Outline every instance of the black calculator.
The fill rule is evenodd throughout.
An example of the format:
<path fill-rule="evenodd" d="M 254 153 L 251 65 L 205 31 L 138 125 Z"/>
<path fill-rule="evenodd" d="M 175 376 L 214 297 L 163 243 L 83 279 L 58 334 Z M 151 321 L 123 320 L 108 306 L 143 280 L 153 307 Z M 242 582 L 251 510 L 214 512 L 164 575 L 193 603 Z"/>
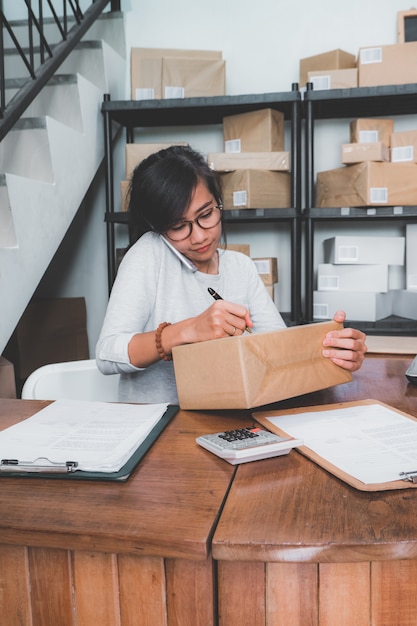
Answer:
<path fill-rule="evenodd" d="M 288 454 L 291 449 L 302 444 L 301 440 L 285 436 L 279 436 L 254 425 L 248 427 L 200 436 L 195 440 L 198 444 L 233 465 Z"/>

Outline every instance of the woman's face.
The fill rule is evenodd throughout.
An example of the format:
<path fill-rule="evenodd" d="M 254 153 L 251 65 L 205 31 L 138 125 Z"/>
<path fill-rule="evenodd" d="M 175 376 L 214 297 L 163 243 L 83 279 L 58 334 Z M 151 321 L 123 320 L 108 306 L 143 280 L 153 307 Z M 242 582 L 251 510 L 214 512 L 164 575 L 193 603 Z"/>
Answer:
<path fill-rule="evenodd" d="M 199 182 L 196 187 L 190 203 L 182 218 L 183 220 L 192 222 L 192 230 L 190 235 L 180 241 L 176 241 L 169 238 L 170 243 L 180 252 L 192 261 L 199 271 L 210 273 L 218 273 L 217 250 L 221 236 L 222 228 L 221 221 L 215 226 L 211 228 L 201 228 L 194 220 L 203 216 L 202 223 L 204 222 L 204 216 L 208 214 L 211 208 L 216 207 L 217 203 L 214 197 L 203 182 Z"/>

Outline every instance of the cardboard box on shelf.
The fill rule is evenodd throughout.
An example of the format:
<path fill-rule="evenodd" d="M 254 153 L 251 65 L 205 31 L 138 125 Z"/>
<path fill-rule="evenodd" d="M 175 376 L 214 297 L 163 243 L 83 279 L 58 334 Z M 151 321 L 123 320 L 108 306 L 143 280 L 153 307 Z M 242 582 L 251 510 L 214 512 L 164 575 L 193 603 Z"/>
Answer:
<path fill-rule="evenodd" d="M 130 182 L 131 181 L 127 180 L 120 181 L 121 204 L 121 211 L 126 213 L 129 209 L 129 188 Z"/>
<path fill-rule="evenodd" d="M 207 156 L 207 161 L 211 169 L 218 171 L 232 171 L 240 169 L 255 169 L 275 171 L 290 171 L 290 159 L 289 152 L 251 152 L 229 153 L 224 152 L 220 153 L 209 153 Z"/>
<path fill-rule="evenodd" d="M 392 132 L 391 136 L 391 162 L 417 162 L 417 130 L 409 130 L 405 131 Z"/>
<path fill-rule="evenodd" d="M 312 83 L 314 90 L 324 90 L 335 89 L 356 88 L 358 85 L 358 72 L 357 68 L 351 68 L 347 69 L 321 70 L 309 71 L 307 77 L 307 82 Z"/>
<path fill-rule="evenodd" d="M 126 173 L 126 179 L 129 179 L 135 168 L 146 158 L 152 154 L 159 151 L 170 147 L 174 145 L 179 145 L 184 146 L 189 145 L 185 142 L 178 142 L 174 143 L 127 143 L 125 149 Z"/>
<path fill-rule="evenodd" d="M 342 164 L 353 164 L 367 161 L 386 162 L 390 161 L 390 152 L 388 147 L 381 142 L 374 142 L 370 143 L 354 143 L 342 144 Z"/>
<path fill-rule="evenodd" d="M 393 305 L 392 314 L 409 319 L 417 320 L 417 290 L 398 290 L 392 292 L 393 296 Z"/>
<path fill-rule="evenodd" d="M 257 269 L 259 275 L 265 285 L 272 285 L 278 282 L 278 262 L 276 257 L 272 257 L 268 258 L 254 258 L 252 259 Z"/>
<path fill-rule="evenodd" d="M 304 87 L 308 79 L 308 71 L 322 71 L 342 69 L 356 68 L 356 56 L 340 49 L 336 49 L 301 59 L 299 67 L 300 71 L 299 81 L 300 87 Z"/>
<path fill-rule="evenodd" d="M 229 243 L 229 242 L 225 245 L 226 244 L 221 244 L 220 243 L 219 248 L 228 250 L 235 251 L 245 254 L 245 255 L 250 257 L 250 244 L 240 243 Z"/>
<path fill-rule="evenodd" d="M 413 8 L 408 10 L 398 11 L 397 16 L 398 29 L 397 38 L 397 43 L 404 43 L 417 40 L 417 9 Z"/>
<path fill-rule="evenodd" d="M 406 252 L 406 288 L 409 290 L 417 290 L 417 224 L 409 224 L 406 225 L 406 242 L 405 246 Z"/>
<path fill-rule="evenodd" d="M 325 260 L 326 263 L 338 264 L 354 264 L 403 265 L 405 257 L 405 237 L 395 236 L 390 237 L 382 236 L 337 236 L 324 240 L 323 245 Z"/>
<path fill-rule="evenodd" d="M 314 319 L 331 319 L 336 311 L 340 309 L 346 311 L 346 319 L 350 321 L 375 321 L 386 318 L 392 314 L 392 292 L 381 293 L 373 292 L 343 291 L 332 292 L 318 291 L 314 291 L 313 296 L 313 315 Z"/>
<path fill-rule="evenodd" d="M 4 356 L 14 364 L 17 379 L 24 380 L 36 369 L 47 364 L 58 362 L 89 359 L 88 339 L 86 325 L 86 306 L 84 297 L 74 298 L 35 299 L 29 303 L 4 351 Z"/>
<path fill-rule="evenodd" d="M 318 265 L 317 280 L 317 291 L 355 291 L 359 292 L 368 291 L 387 292 L 389 283 L 388 265 L 379 264 L 351 265 L 347 265 L 324 263 Z"/>
<path fill-rule="evenodd" d="M 267 108 L 235 115 L 227 116 L 223 118 L 223 134 L 225 153 L 253 152 L 284 152 L 284 114 L 274 109 Z"/>
<path fill-rule="evenodd" d="M 274 302 L 275 296 L 275 284 L 267 285 L 265 283 L 265 287 L 269 295 Z"/>
<path fill-rule="evenodd" d="M 316 207 L 348 207 L 417 205 L 417 163 L 397 163 L 368 161 L 356 164 L 348 165 L 332 170 L 317 173 L 316 194 Z"/>
<path fill-rule="evenodd" d="M 9 398 L 13 399 L 16 398 L 16 387 L 14 367 L 12 363 L 4 357 L 0 355 L 0 398 Z"/>
<path fill-rule="evenodd" d="M 324 323 L 296 326 L 271 332 L 239 336 L 173 347 L 173 360 L 180 407 L 187 410 L 224 409 L 234 409 L 253 408 L 345 382 L 351 381 L 351 374 L 334 364 L 328 359 L 322 356 L 322 339 L 329 330 L 341 328 L 341 324 L 332 321 Z"/>
<path fill-rule="evenodd" d="M 359 72 L 358 77 L 359 87 L 366 86 L 391 85 L 417 83 L 417 42 L 412 42 L 378 46 L 360 48 L 359 52 L 358 65 Z"/>
<path fill-rule="evenodd" d="M 394 131 L 394 121 L 391 119 L 367 118 L 358 118 L 350 122 L 350 143 L 370 143 L 381 142 L 389 148 L 391 144 L 391 136 Z"/>
<path fill-rule="evenodd" d="M 222 51 L 168 49 L 153 48 L 131 48 L 131 100 L 152 99 L 160 99 L 164 97 L 163 71 L 164 61 L 165 60 L 175 63 L 175 59 L 179 59 L 179 66 L 184 66 L 184 58 L 190 62 L 196 59 L 195 74 L 197 75 L 200 68 L 198 62 L 202 60 L 212 62 L 217 76 L 219 61 L 222 65 Z M 224 95 L 224 82 L 223 82 L 223 93 L 207 93 L 208 85 L 206 81 L 207 73 L 201 81 L 202 95 Z M 192 81 L 195 89 L 196 83 L 197 77 Z M 212 89 L 217 90 L 217 85 L 212 84 Z M 174 70 L 169 62 L 171 75 Z M 188 74 L 190 65 L 187 63 L 187 76 Z M 181 87 L 181 85 L 175 85 L 175 87 Z"/>
<path fill-rule="evenodd" d="M 208 97 L 224 95 L 225 91 L 226 79 L 225 75 L 226 67 L 225 61 L 220 59 L 168 57 L 163 59 L 162 68 L 162 94 L 164 99 L 175 98 Z"/>
<path fill-rule="evenodd" d="M 251 208 L 285 208 L 290 206 L 291 199 L 290 178 L 290 174 L 286 172 L 278 172 L 258 170 L 238 170 L 221 174 L 221 179 L 223 194 L 224 209 L 227 210 Z"/>

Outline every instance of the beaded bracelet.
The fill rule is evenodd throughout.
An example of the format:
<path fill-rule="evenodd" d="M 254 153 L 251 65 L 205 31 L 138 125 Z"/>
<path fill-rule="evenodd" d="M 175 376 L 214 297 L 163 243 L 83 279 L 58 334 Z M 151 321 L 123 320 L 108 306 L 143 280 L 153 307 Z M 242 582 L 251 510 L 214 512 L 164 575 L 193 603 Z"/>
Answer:
<path fill-rule="evenodd" d="M 160 356 L 161 360 L 168 361 L 172 360 L 172 355 L 170 355 L 166 354 L 163 347 L 162 348 L 161 337 L 163 330 L 168 326 L 172 324 L 168 322 L 164 322 L 160 324 L 155 332 L 155 342 L 157 350 Z"/>

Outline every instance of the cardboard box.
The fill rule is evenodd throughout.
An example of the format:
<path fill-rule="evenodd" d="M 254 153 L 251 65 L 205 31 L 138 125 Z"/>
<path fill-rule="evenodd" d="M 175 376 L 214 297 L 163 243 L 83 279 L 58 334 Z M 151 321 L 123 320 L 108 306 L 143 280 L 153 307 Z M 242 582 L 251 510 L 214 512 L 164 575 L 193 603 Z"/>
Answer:
<path fill-rule="evenodd" d="M 134 169 L 146 158 L 152 154 L 159 151 L 170 147 L 174 145 L 179 145 L 184 146 L 189 145 L 185 142 L 180 142 L 176 143 L 152 143 L 148 144 L 144 143 L 127 143 L 125 149 L 126 173 L 126 179 L 129 179 L 132 174 Z"/>
<path fill-rule="evenodd" d="M 318 173 L 316 188 L 316 207 L 349 207 L 417 205 L 417 164 L 411 163 L 372 162 L 368 161 Z"/>
<path fill-rule="evenodd" d="M 330 292 L 318 291 L 314 291 L 313 296 L 313 319 L 331 319 L 336 310 L 340 309 L 346 311 L 346 319 L 350 321 L 375 321 L 386 318 L 392 314 L 392 292 L 383 293 L 371 292 L 347 291 Z"/>
<path fill-rule="evenodd" d="M 382 46 L 361 48 L 359 52 L 358 67 L 359 71 L 358 78 L 359 87 L 366 86 L 391 85 L 413 83 L 417 83 L 417 42 L 409 42 Z"/>
<path fill-rule="evenodd" d="M 207 161 L 211 169 L 218 171 L 232 171 L 240 169 L 255 169 L 275 171 L 290 171 L 290 157 L 288 152 L 251 152 L 229 153 L 209 153 L 207 156 Z"/>
<path fill-rule="evenodd" d="M 131 181 L 127 180 L 120 181 L 121 204 L 121 211 L 126 213 L 129 209 L 129 188 L 130 182 Z"/>
<path fill-rule="evenodd" d="M 14 367 L 12 363 L 2 356 L 0 356 L 0 398 L 9 398 L 13 399 L 16 398 L 16 388 Z"/>
<path fill-rule="evenodd" d="M 393 307 L 392 314 L 409 319 L 417 320 L 417 290 L 399 290 L 392 292 L 393 296 Z"/>
<path fill-rule="evenodd" d="M 358 72 L 357 68 L 351 68 L 347 69 L 323 70 L 313 71 L 309 71 L 308 74 L 307 82 L 312 83 L 314 90 L 345 89 L 343 88 L 356 88 L 358 85 Z"/>
<path fill-rule="evenodd" d="M 284 113 L 273 109 L 261 109 L 251 112 L 223 117 L 223 134 L 225 153 L 253 152 L 284 152 Z"/>
<path fill-rule="evenodd" d="M 212 61 L 215 66 L 222 61 L 222 51 L 168 49 L 152 48 L 131 48 L 131 96 L 132 100 L 150 99 L 158 99 L 163 98 L 164 94 L 163 75 L 163 65 L 165 59 L 180 59 L 180 65 L 183 65 L 183 59 Z M 201 88 L 205 93 L 207 90 L 207 85 L 201 82 Z M 224 95 L 224 92 L 219 94 L 210 94 L 213 95 Z"/>
<path fill-rule="evenodd" d="M 274 302 L 275 296 L 275 284 L 271 284 L 273 285 L 265 285 L 265 287 L 269 295 Z"/>
<path fill-rule="evenodd" d="M 16 328 L 4 351 L 4 356 L 14 364 L 17 379 L 25 380 L 33 371 L 44 365 L 59 362 L 88 359 L 89 355 L 88 339 L 86 327 L 86 311 L 85 298 L 72 298 L 40 299 L 31 301 L 20 319 Z"/>
<path fill-rule="evenodd" d="M 164 58 L 162 65 L 162 94 L 164 99 L 175 98 L 208 97 L 225 95 L 226 78 L 225 75 L 226 68 L 225 61 L 218 59 L 196 58 L 177 58 Z"/>
<path fill-rule="evenodd" d="M 188 410 L 223 409 L 237 409 L 252 408 L 289 398 L 350 381 L 351 374 L 322 356 L 322 341 L 327 332 L 343 326 L 332 321 L 325 323 L 290 327 L 271 332 L 232 337 L 174 347 L 172 351 L 180 408 Z"/>
<path fill-rule="evenodd" d="M 357 265 L 325 264 L 319 264 L 317 276 L 317 291 L 353 291 L 362 292 L 366 291 L 387 292 L 389 283 L 388 265 L 379 264 Z"/>
<path fill-rule="evenodd" d="M 374 142 L 370 143 L 354 143 L 342 144 L 342 164 L 353 164 L 367 161 L 386 162 L 390 161 L 390 152 L 388 147 L 381 142 Z"/>
<path fill-rule="evenodd" d="M 299 81 L 300 87 L 304 87 L 308 79 L 308 72 L 313 71 L 322 71 L 342 69 L 356 68 L 356 56 L 340 49 L 336 49 L 334 50 L 328 51 L 312 56 L 304 58 L 300 60 L 300 74 Z"/>
<path fill-rule="evenodd" d="M 389 147 L 391 144 L 391 136 L 394 131 L 394 122 L 392 119 L 358 118 L 350 122 L 350 143 L 370 143 L 381 142 Z"/>
<path fill-rule="evenodd" d="M 285 208 L 290 206 L 291 202 L 291 181 L 289 173 L 257 170 L 236 170 L 236 171 L 220 174 L 222 184 L 224 209 L 227 210 L 251 208 Z"/>
<path fill-rule="evenodd" d="M 323 243 L 325 262 L 335 264 L 353 264 L 404 265 L 405 245 L 405 237 L 365 236 L 337 236 L 324 240 Z"/>
<path fill-rule="evenodd" d="M 242 243 L 241 244 L 237 243 L 231 244 L 233 243 L 227 243 L 227 245 L 223 244 L 219 244 L 219 248 L 229 250 L 236 251 L 245 254 L 245 255 L 250 257 L 250 244 L 246 244 Z"/>
<path fill-rule="evenodd" d="M 277 258 L 273 257 L 275 258 L 254 258 L 252 259 L 257 269 L 259 275 L 265 285 L 272 285 L 278 282 L 278 265 Z"/>
<path fill-rule="evenodd" d="M 417 162 L 417 130 L 409 130 L 407 131 L 392 132 L 391 137 L 391 162 Z"/>
<path fill-rule="evenodd" d="M 406 286 L 407 290 L 417 290 L 417 224 L 406 224 L 406 242 L 405 246 L 406 252 Z"/>
<path fill-rule="evenodd" d="M 398 43 L 404 43 L 417 40 L 417 9 L 413 8 L 408 10 L 400 11 L 397 14 L 398 29 L 397 38 Z"/>

